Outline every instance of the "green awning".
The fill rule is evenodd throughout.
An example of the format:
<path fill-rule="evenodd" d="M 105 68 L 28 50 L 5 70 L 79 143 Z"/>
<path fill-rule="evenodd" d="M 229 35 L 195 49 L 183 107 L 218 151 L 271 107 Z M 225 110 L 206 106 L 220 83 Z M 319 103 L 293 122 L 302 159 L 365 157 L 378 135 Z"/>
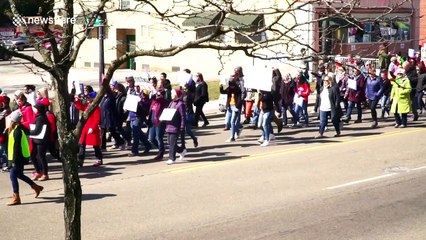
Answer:
<path fill-rule="evenodd" d="M 219 16 L 218 12 L 212 12 L 206 11 L 208 12 L 199 13 L 189 16 L 188 18 L 183 21 L 182 25 L 185 26 L 199 27 L 202 26 L 214 25 L 217 20 L 218 16 Z"/>
<path fill-rule="evenodd" d="M 241 15 L 231 14 L 223 21 L 223 25 L 226 26 L 237 28 L 246 28 L 255 27 L 259 26 L 259 22 L 263 19 L 263 15 L 252 15 L 254 14 Z"/>

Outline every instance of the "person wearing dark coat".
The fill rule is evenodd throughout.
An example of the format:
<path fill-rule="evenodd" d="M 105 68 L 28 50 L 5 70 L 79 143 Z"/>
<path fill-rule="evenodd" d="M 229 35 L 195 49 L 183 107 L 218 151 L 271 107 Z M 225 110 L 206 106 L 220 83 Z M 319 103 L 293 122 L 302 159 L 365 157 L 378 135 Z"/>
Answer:
<path fill-rule="evenodd" d="M 124 111 L 124 104 L 126 100 L 126 92 L 125 88 L 123 84 L 117 83 L 114 87 L 115 97 L 115 101 L 117 112 L 117 130 L 118 132 L 127 143 L 127 146 L 131 146 L 131 134 L 128 134 L 123 127 L 123 125 L 126 121 L 128 117 L 128 111 Z"/>
<path fill-rule="evenodd" d="M 238 128 L 240 111 L 243 103 L 242 97 L 242 93 L 241 89 L 238 85 L 235 78 L 233 78 L 233 79 L 229 81 L 229 86 L 225 90 L 223 85 L 220 85 L 220 93 L 222 94 L 226 94 L 227 96 L 227 100 L 226 105 L 227 113 L 230 117 L 231 137 L 225 142 L 231 142 L 235 141 L 235 136 L 239 135 L 238 134 L 239 129 Z"/>
<path fill-rule="evenodd" d="M 337 84 L 334 84 L 332 78 L 326 76 L 323 82 L 323 86 L 320 91 L 319 109 L 320 111 L 320 120 L 319 135 L 315 138 L 322 138 L 326 127 L 328 122 L 328 118 L 330 117 L 334 127 L 335 127 L 336 133 L 335 137 L 339 137 L 341 133 L 340 124 L 340 119 L 342 115 L 342 110 L 340 104 L 340 92 Z"/>
<path fill-rule="evenodd" d="M 281 109 L 282 119 L 284 127 L 288 125 L 287 110 L 288 110 L 292 116 L 293 120 L 293 122 L 297 121 L 296 113 L 294 112 L 293 107 L 293 101 L 296 90 L 296 82 L 291 78 L 290 74 L 286 74 L 284 77 L 280 87 Z"/>
<path fill-rule="evenodd" d="M 416 100 L 420 110 L 420 113 L 422 113 L 424 108 L 426 111 L 426 107 L 424 102 L 423 101 L 424 92 L 426 89 L 426 73 L 422 74 L 420 74 L 418 80 L 416 88 Z"/>
<path fill-rule="evenodd" d="M 115 149 L 120 148 L 123 150 L 125 149 L 125 141 L 121 137 L 117 130 L 117 125 L 119 121 L 118 116 L 116 105 L 116 100 L 111 90 L 108 90 L 105 94 L 101 101 L 99 105 L 101 110 L 101 134 L 102 142 L 101 149 L 106 149 L 106 134 L 108 130 L 114 139 L 116 144 L 111 148 Z"/>
<path fill-rule="evenodd" d="M 194 104 L 196 108 L 195 112 L 197 125 L 201 117 L 201 119 L 202 119 L 204 123 L 203 123 L 202 127 L 209 125 L 209 122 L 206 117 L 203 111 L 203 107 L 209 100 L 208 90 L 208 86 L 206 82 L 205 82 L 202 73 L 198 73 L 194 75 L 194 81 L 196 81 L 196 86 L 195 93 Z"/>
<path fill-rule="evenodd" d="M 418 111 L 417 110 L 419 106 L 418 105 L 416 100 L 415 102 L 416 96 L 416 88 L 418 81 L 418 74 L 416 70 L 415 65 L 412 64 L 408 61 L 407 61 L 403 63 L 403 67 L 405 71 L 405 73 L 410 82 L 410 84 L 412 88 L 410 95 L 411 101 L 411 108 L 413 115 L 413 121 L 417 121 L 419 117 Z"/>
<path fill-rule="evenodd" d="M 35 171 L 36 171 L 32 180 L 44 181 L 49 179 L 48 174 L 48 165 L 46 157 L 46 152 L 50 143 L 50 124 L 46 113 L 47 111 L 47 107 L 41 103 L 37 103 L 34 107 L 37 111 L 34 125 L 35 125 L 34 129 L 30 130 L 30 137 L 32 142 L 31 159 L 34 166 Z M 38 137 L 32 137 L 36 135 Z"/>

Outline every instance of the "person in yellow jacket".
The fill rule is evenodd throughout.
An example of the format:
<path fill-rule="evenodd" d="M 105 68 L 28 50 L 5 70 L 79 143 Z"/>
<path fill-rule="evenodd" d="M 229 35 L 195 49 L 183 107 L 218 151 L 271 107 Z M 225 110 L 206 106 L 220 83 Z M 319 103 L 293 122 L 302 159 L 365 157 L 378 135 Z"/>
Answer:
<path fill-rule="evenodd" d="M 24 165 L 28 163 L 30 155 L 29 143 L 27 135 L 29 133 L 27 129 L 21 125 L 22 113 L 18 110 L 11 113 L 10 117 L 11 121 L 8 131 L 8 155 L 9 165 L 12 166 L 10 173 L 10 177 L 12 185 L 13 191 L 13 196 L 11 202 L 8 203 L 9 206 L 21 204 L 19 193 L 19 189 L 18 178 L 30 185 L 35 192 L 35 198 L 37 198 L 43 189 L 43 187 L 36 184 L 28 177 L 24 175 Z"/>
<path fill-rule="evenodd" d="M 396 123 L 394 128 L 400 128 L 398 127 L 405 128 L 407 125 L 407 116 L 411 109 L 411 100 L 410 95 L 412 88 L 409 79 L 405 75 L 405 69 L 399 68 L 396 73 L 396 77 L 394 82 L 392 82 L 392 88 L 390 98 L 392 102 L 391 108 L 391 112 L 394 113 Z"/>

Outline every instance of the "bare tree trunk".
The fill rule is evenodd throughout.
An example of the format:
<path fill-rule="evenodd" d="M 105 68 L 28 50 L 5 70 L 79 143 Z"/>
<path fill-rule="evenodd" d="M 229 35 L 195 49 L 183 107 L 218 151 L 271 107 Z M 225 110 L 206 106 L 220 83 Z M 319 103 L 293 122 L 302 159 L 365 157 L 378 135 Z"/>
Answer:
<path fill-rule="evenodd" d="M 78 160 L 77 156 L 78 146 L 78 131 L 74 131 L 71 126 L 70 115 L 70 100 L 67 86 L 68 78 L 68 69 L 64 68 L 65 69 L 56 69 L 55 74 L 56 79 L 52 77 L 52 84 L 57 94 L 56 93 L 54 104 L 58 104 L 55 106 L 55 114 L 57 118 L 57 124 L 59 139 L 59 143 L 60 157 L 63 162 L 64 203 L 65 240 L 81 240 L 81 202 L 82 192 L 78 169 Z"/>
<path fill-rule="evenodd" d="M 63 139 L 60 147 L 61 157 L 63 160 L 63 177 L 65 198 L 64 205 L 65 234 L 65 239 L 70 240 L 77 240 L 81 239 L 81 202 L 82 194 L 81 185 L 78 173 L 77 154 L 77 141 L 74 134 L 70 134 L 64 139 Z"/>

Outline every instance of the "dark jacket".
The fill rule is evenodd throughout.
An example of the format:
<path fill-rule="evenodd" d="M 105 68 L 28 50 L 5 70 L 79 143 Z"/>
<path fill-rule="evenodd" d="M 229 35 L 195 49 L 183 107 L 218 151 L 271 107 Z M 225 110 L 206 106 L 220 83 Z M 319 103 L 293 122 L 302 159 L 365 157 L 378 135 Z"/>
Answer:
<path fill-rule="evenodd" d="M 423 91 L 424 90 L 426 90 L 426 73 L 424 74 L 422 74 L 418 76 L 418 81 L 416 87 L 416 91 L 419 93 Z"/>
<path fill-rule="evenodd" d="M 259 104 L 261 104 L 261 110 L 264 112 L 269 112 L 273 111 L 274 107 L 273 103 L 274 101 L 274 97 L 272 93 L 270 92 L 261 91 L 261 92 L 259 96 Z"/>
<path fill-rule="evenodd" d="M 166 130 L 164 130 L 168 133 L 172 133 L 177 134 L 183 129 L 185 129 L 186 122 L 186 118 L 185 107 L 183 101 L 179 99 L 180 100 L 174 101 L 173 101 L 169 104 L 169 108 L 173 108 L 177 110 L 174 116 L 170 122 L 169 120 L 166 124 Z"/>
<path fill-rule="evenodd" d="M 331 118 L 332 120 L 336 119 L 340 119 L 340 118 L 343 114 L 340 104 L 340 93 L 338 85 L 334 84 L 329 89 L 329 97 L 331 109 Z M 320 89 L 320 93 L 324 90 L 324 86 Z M 321 104 L 321 98 L 319 98 L 319 107 Z"/>
<path fill-rule="evenodd" d="M 117 112 L 115 99 L 114 95 L 110 92 L 107 92 L 105 96 L 102 99 L 99 105 L 99 106 L 101 110 L 101 122 L 100 127 L 103 129 L 107 129 L 114 128 L 117 124 L 118 120 L 118 116 Z"/>
<path fill-rule="evenodd" d="M 39 135 L 42 131 L 43 125 L 46 125 L 46 130 L 44 134 L 43 139 L 40 139 L 32 138 L 33 143 L 38 144 L 49 144 L 50 140 L 50 124 L 47 116 L 46 113 L 39 113 L 36 115 L 35 122 L 35 129 L 30 131 L 30 135 Z"/>
<path fill-rule="evenodd" d="M 381 98 L 383 90 L 383 80 L 379 77 L 377 77 L 373 79 L 369 76 L 366 81 L 365 93 L 368 100 L 376 100 Z"/>
<path fill-rule="evenodd" d="M 406 75 L 408 78 L 412 87 L 415 88 L 413 87 L 417 86 L 418 80 L 418 75 L 415 67 L 414 67 L 410 68 L 410 69 L 406 71 Z"/>
<path fill-rule="evenodd" d="M 234 94 L 235 102 L 236 109 L 237 108 L 241 110 L 242 106 L 242 95 L 241 88 L 237 85 L 234 83 L 232 83 L 227 89 L 223 89 L 223 87 L 221 84 L 220 89 L 220 93 L 223 94 L 227 94 L 227 99 L 226 106 L 227 110 L 230 106 L 230 103 L 232 94 Z"/>
<path fill-rule="evenodd" d="M 197 106 L 202 105 L 209 101 L 208 88 L 208 87 L 207 83 L 203 81 L 202 83 L 198 84 L 196 88 L 195 93 L 194 105 Z"/>
<path fill-rule="evenodd" d="M 382 91 L 383 95 L 388 96 L 390 95 L 392 89 L 392 85 L 389 79 L 388 79 L 384 81 L 383 84 L 383 89 Z"/>
<path fill-rule="evenodd" d="M 287 83 L 283 81 L 281 84 L 280 93 L 281 98 L 282 102 L 282 105 L 289 106 L 291 106 L 293 103 L 294 96 L 296 91 L 296 82 L 293 80 L 292 80 L 288 82 Z"/>
<path fill-rule="evenodd" d="M 118 93 L 115 97 L 115 103 L 117 111 L 117 116 L 118 124 L 122 124 L 126 120 L 128 116 L 128 112 L 123 109 L 125 101 L 126 101 L 126 95 L 123 93 Z"/>

